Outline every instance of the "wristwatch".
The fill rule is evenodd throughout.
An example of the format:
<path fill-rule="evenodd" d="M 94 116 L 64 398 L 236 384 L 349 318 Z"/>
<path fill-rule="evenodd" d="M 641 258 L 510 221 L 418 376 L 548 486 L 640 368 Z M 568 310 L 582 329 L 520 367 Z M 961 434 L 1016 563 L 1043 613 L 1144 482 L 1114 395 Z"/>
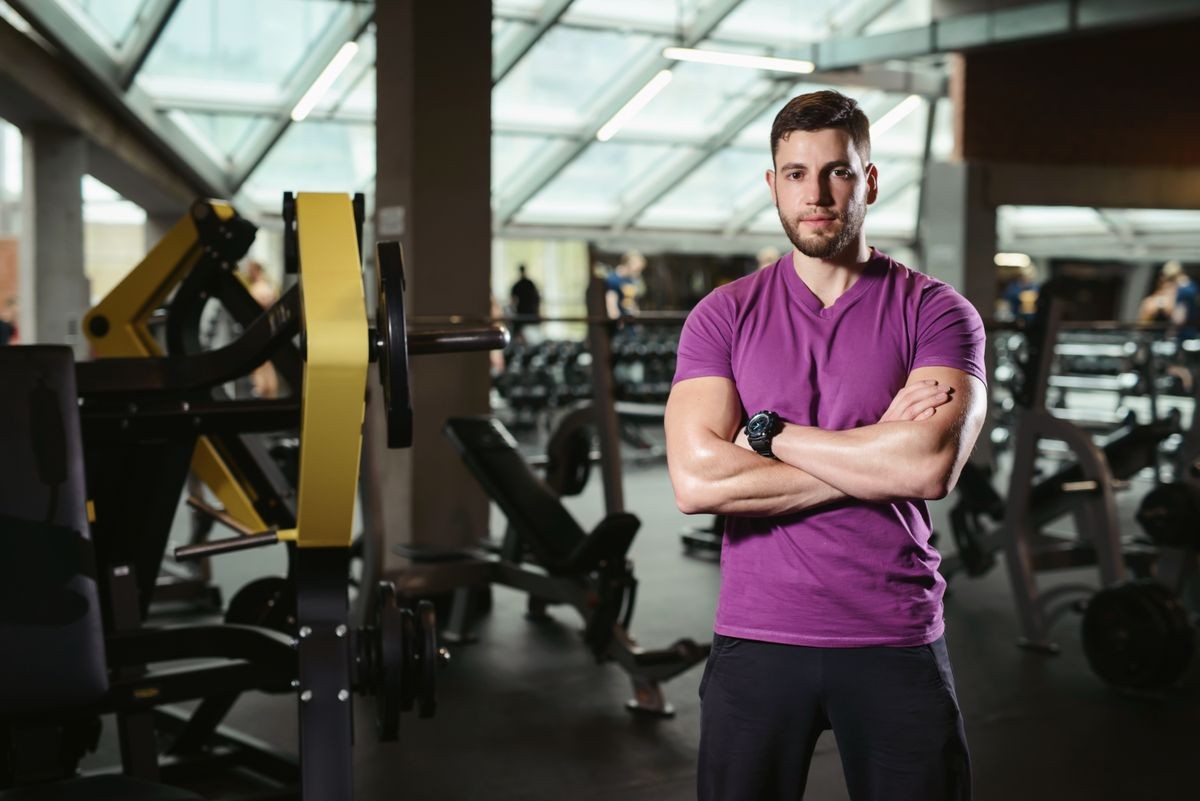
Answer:
<path fill-rule="evenodd" d="M 748 421 L 745 430 L 750 446 L 759 454 L 768 458 L 776 458 L 771 449 L 772 439 L 782 428 L 782 421 L 776 413 L 768 410 L 756 412 Z"/>

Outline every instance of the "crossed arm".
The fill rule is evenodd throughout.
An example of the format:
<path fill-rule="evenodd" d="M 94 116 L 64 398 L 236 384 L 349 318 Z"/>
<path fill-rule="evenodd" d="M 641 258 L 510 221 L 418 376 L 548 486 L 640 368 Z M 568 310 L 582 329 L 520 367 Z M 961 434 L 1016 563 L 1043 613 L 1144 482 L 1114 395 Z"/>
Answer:
<path fill-rule="evenodd" d="M 844 431 L 828 431 L 813 427 L 788 424 L 774 438 L 772 448 L 779 460 L 769 460 L 748 449 L 744 434 L 737 435 L 743 410 L 734 385 L 729 379 L 712 377 L 690 379 L 676 384 L 668 401 L 665 420 L 669 470 L 678 506 L 685 514 L 712 513 L 751 516 L 774 516 L 802 511 L 848 497 L 869 501 L 944 497 L 954 485 L 983 424 L 986 392 L 980 380 L 952 368 L 931 367 L 915 369 L 878 423 Z"/>

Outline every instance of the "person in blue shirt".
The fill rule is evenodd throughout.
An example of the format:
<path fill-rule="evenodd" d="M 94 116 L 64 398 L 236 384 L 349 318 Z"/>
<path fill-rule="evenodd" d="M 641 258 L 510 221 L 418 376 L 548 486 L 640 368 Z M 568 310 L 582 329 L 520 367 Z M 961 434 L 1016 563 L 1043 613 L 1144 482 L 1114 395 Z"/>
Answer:
<path fill-rule="evenodd" d="M 1198 334 L 1198 322 L 1200 322 L 1200 310 L 1198 302 L 1200 293 L 1196 284 L 1183 269 L 1182 264 L 1177 261 L 1168 261 L 1162 268 L 1162 276 L 1172 281 L 1176 284 L 1174 306 L 1171 315 L 1171 321 L 1176 327 L 1176 337 L 1179 341 L 1196 338 Z"/>
<path fill-rule="evenodd" d="M 638 299 L 642 290 L 641 275 L 646 265 L 646 260 L 639 252 L 631 250 L 625 253 L 616 267 L 606 278 L 606 305 L 609 319 L 635 317 L 639 312 Z"/>
<path fill-rule="evenodd" d="M 1008 304 L 1012 319 L 1029 323 L 1036 316 L 1038 295 L 1040 287 L 1037 278 L 1037 268 L 1032 264 L 1027 264 L 1019 268 L 1018 276 L 1005 289 L 1003 297 Z"/>

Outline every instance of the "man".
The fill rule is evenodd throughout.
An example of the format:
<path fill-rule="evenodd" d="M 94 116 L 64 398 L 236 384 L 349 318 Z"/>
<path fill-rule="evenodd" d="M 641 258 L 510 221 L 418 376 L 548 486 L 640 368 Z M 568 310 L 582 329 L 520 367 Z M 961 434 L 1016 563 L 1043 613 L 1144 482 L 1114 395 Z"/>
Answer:
<path fill-rule="evenodd" d="M 869 122 L 854 101 L 835 91 L 797 96 L 778 114 L 770 134 L 774 167 L 765 177 L 793 250 L 773 265 L 711 292 L 690 314 L 679 343 L 677 373 L 666 411 L 668 463 L 678 507 L 686 513 L 727 514 L 714 644 L 701 685 L 702 711 L 698 790 L 702 801 L 801 798 L 815 742 L 823 729 L 833 728 L 852 800 L 929 801 L 970 798 L 968 751 L 943 633 L 939 556 L 931 546 L 927 500 L 949 493 L 981 429 L 985 408 L 982 323 L 975 309 L 944 283 L 908 269 L 866 244 L 863 221 L 879 190 L 879 175 L 870 160 Z"/>
<path fill-rule="evenodd" d="M 510 300 L 513 313 L 518 316 L 540 316 L 540 292 L 532 280 L 527 277 L 525 264 L 518 264 L 519 278 L 512 286 L 510 292 Z M 520 321 L 514 321 L 511 327 L 513 339 L 525 340 L 523 332 L 528 323 Z"/>
<path fill-rule="evenodd" d="M 640 277 L 646 265 L 645 259 L 639 251 L 631 250 L 623 254 L 617 266 L 606 278 L 606 306 L 609 319 L 635 317 L 639 312 L 638 297 L 642 288 Z"/>

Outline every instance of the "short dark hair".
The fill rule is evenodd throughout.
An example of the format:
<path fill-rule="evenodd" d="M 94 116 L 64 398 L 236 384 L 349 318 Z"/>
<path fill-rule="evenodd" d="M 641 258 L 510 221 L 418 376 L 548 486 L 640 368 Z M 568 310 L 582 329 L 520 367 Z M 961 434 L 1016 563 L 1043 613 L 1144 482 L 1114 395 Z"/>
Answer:
<path fill-rule="evenodd" d="M 831 128 L 839 128 L 848 132 L 865 165 L 870 161 L 870 122 L 855 100 L 836 91 L 824 90 L 797 96 L 788 102 L 776 116 L 771 130 L 770 143 L 773 163 L 779 142 L 794 131 L 813 131 Z"/>

